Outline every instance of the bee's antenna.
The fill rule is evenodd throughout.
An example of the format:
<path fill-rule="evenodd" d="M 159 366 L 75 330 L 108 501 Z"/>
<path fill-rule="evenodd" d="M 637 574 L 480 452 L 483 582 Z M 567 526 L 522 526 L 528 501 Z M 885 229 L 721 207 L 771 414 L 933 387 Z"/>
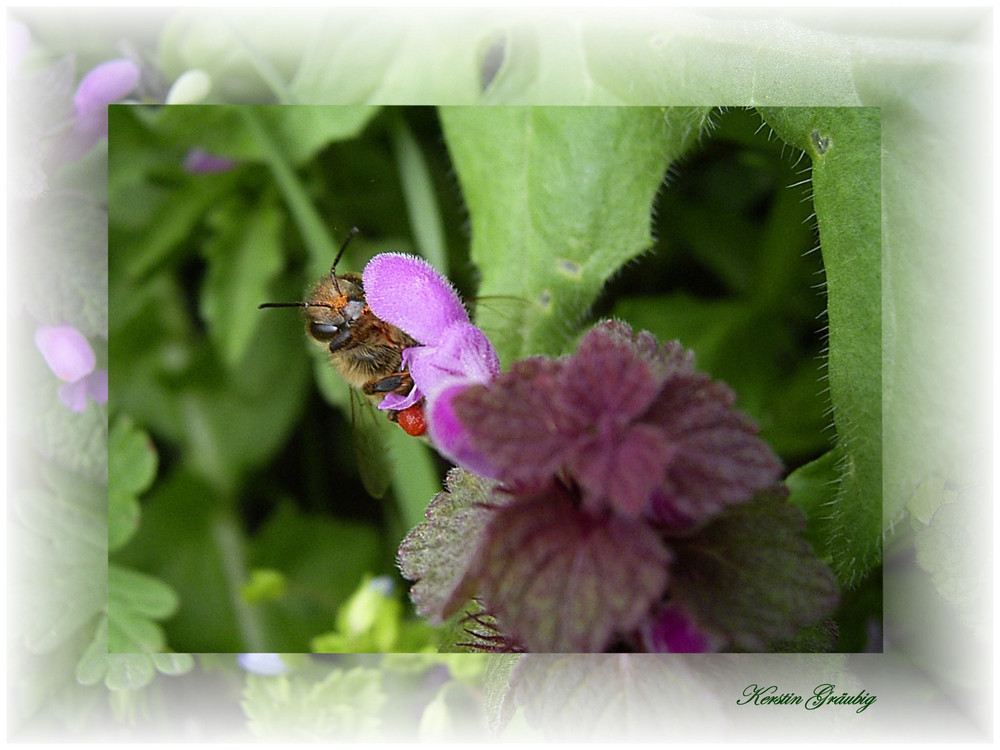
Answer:
<path fill-rule="evenodd" d="M 359 233 L 359 229 L 356 226 L 351 228 L 336 257 L 330 270 L 331 279 L 338 295 L 342 294 L 341 289 L 340 291 L 335 271 L 336 267 L 345 251 L 348 245 L 355 236 Z"/>
<path fill-rule="evenodd" d="M 310 303 L 304 302 L 269 302 L 265 303 L 258 304 L 258 309 L 268 308 L 289 307 L 307 307 L 311 306 Z"/>
<path fill-rule="evenodd" d="M 338 295 L 342 295 L 337 279 L 335 271 L 337 265 L 351 240 L 359 233 L 358 227 L 352 227 L 339 250 L 337 255 L 330 270 L 331 280 Z M 258 305 L 258 309 L 267 308 L 290 307 L 300 307 L 304 308 L 313 307 L 324 307 L 333 309 L 332 305 L 324 303 L 302 302 L 269 302 Z"/>

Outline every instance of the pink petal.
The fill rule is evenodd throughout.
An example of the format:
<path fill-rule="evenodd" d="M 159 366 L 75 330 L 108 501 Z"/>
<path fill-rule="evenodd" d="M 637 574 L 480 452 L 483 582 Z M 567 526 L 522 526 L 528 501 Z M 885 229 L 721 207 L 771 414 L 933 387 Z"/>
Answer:
<path fill-rule="evenodd" d="M 57 394 L 60 401 L 72 411 L 79 413 L 85 410 L 87 403 L 87 386 L 84 380 L 64 384 L 58 389 Z"/>
<path fill-rule="evenodd" d="M 78 117 L 88 117 L 103 112 L 106 120 L 106 106 L 122 99 L 135 88 L 139 81 L 140 73 L 139 68 L 131 60 L 117 59 L 102 63 L 89 72 L 81 81 L 74 96 L 74 107 Z"/>
<path fill-rule="evenodd" d="M 656 653 L 705 653 L 718 651 L 722 644 L 718 637 L 704 632 L 677 606 L 667 606 L 644 629 L 643 638 L 647 652 Z"/>
<path fill-rule="evenodd" d="M 222 172 L 231 170 L 238 166 L 238 162 L 234 160 L 212 154 L 201 149 L 196 148 L 189 151 L 185 158 L 183 167 L 187 172 L 195 174 L 204 174 Z"/>
<path fill-rule="evenodd" d="M 376 316 L 398 327 L 426 346 L 437 344 L 444 330 L 456 323 L 470 321 L 458 294 L 447 279 L 420 257 L 396 253 L 385 253 L 373 257 L 363 272 L 363 284 L 368 305 Z"/>
<path fill-rule="evenodd" d="M 93 372 L 84 378 L 87 394 L 94 402 L 105 403 L 108 401 L 109 393 L 109 384 L 108 371 L 105 369 L 98 369 Z"/>
<path fill-rule="evenodd" d="M 426 410 L 428 425 L 428 433 L 436 449 L 446 458 L 469 471 L 484 477 L 494 478 L 498 476 L 497 470 L 488 456 L 478 451 L 471 443 L 469 433 L 456 416 L 453 406 L 453 399 L 468 388 L 472 383 L 455 383 L 441 390 L 434 399 L 428 403 Z"/>
<path fill-rule="evenodd" d="M 76 382 L 91 372 L 96 364 L 96 358 L 86 338 L 71 326 L 56 326 L 54 327 L 40 327 L 35 334 L 35 343 L 54 375 L 67 382 Z"/>
<path fill-rule="evenodd" d="M 487 382 L 499 373 L 499 360 L 488 338 L 475 326 L 468 322 L 453 324 L 444 330 L 435 345 L 412 348 L 409 353 L 409 369 L 416 385 L 428 396 L 432 396 L 444 386 L 457 379 L 483 383 Z"/>

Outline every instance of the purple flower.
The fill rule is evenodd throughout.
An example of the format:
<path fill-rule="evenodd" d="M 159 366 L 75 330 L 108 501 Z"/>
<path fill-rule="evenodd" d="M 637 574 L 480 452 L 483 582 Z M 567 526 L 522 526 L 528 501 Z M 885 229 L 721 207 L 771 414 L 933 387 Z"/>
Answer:
<path fill-rule="evenodd" d="M 719 651 L 723 643 L 722 639 L 700 628 L 687 613 L 677 606 L 666 606 L 649 618 L 640 635 L 644 651 L 652 653 L 706 653 Z"/>
<path fill-rule="evenodd" d="M 140 71 L 137 65 L 128 59 L 116 59 L 102 63 L 86 74 L 80 82 L 73 97 L 75 120 L 70 144 L 71 155 L 79 155 L 87 151 L 102 138 L 107 137 L 108 120 L 107 105 L 120 101 L 137 87 L 140 76 Z"/>
<path fill-rule="evenodd" d="M 436 447 L 447 457 L 461 457 L 466 448 L 465 433 L 451 421 L 446 406 L 454 396 L 469 386 L 488 382 L 499 373 L 499 359 L 487 337 L 472 324 L 457 292 L 446 279 L 420 257 L 388 252 L 373 257 L 364 270 L 363 284 L 369 307 L 377 317 L 396 326 L 420 342 L 422 346 L 407 348 L 403 353 L 403 362 L 414 380 L 414 388 L 405 396 L 389 393 L 378 408 L 401 411 L 425 399 L 429 433 Z"/>
<path fill-rule="evenodd" d="M 108 371 L 104 369 L 97 369 L 77 382 L 63 384 L 58 390 L 57 394 L 61 402 L 73 411 L 78 413 L 85 410 L 88 399 L 101 403 L 106 403 L 108 399 Z"/>
<path fill-rule="evenodd" d="M 204 174 L 222 172 L 231 170 L 238 166 L 238 162 L 234 160 L 212 154 L 200 148 L 194 148 L 189 151 L 185 158 L 183 168 L 188 172 L 194 174 Z"/>
<path fill-rule="evenodd" d="M 36 346 L 42 354 L 49 367 L 56 376 L 69 383 L 77 382 L 92 371 L 96 364 L 96 357 L 87 339 L 76 329 L 71 326 L 55 326 L 36 329 L 35 338 Z"/>
<path fill-rule="evenodd" d="M 58 389 L 58 396 L 62 403 L 75 412 L 82 412 L 86 407 L 88 397 L 97 402 L 106 403 L 108 399 L 108 372 L 104 369 L 95 369 L 96 357 L 87 339 L 77 330 L 71 326 L 40 327 L 35 334 L 35 343 L 52 372 L 66 383 Z"/>

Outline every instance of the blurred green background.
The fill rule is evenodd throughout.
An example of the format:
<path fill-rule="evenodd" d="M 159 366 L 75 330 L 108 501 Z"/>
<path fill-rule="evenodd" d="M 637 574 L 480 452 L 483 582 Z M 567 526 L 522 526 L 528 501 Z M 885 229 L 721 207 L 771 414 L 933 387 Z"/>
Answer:
<path fill-rule="evenodd" d="M 338 271 L 360 271 L 371 256 L 382 251 L 421 253 L 450 276 L 466 298 L 477 295 L 477 270 L 469 259 L 469 220 L 435 108 L 112 106 L 109 127 L 110 378 L 112 428 L 149 437 L 159 462 L 151 486 L 111 510 L 112 563 L 160 580 L 177 594 L 159 639 L 112 638 L 110 651 L 162 646 L 181 652 L 306 651 L 331 643 L 316 638 L 338 630 L 337 613 L 371 576 L 387 575 L 397 582 L 391 599 L 408 612 L 405 583 L 395 569 L 395 548 L 440 487 L 446 465 L 430 449 L 379 418 L 391 489 L 379 500 L 368 494 L 359 474 L 350 397 L 320 350 L 308 341 L 296 310 L 257 310 L 260 302 L 299 300 L 328 268 L 349 227 L 360 228 Z M 654 247 L 610 278 L 587 321 L 613 315 L 694 350 L 698 367 L 729 383 L 790 471 L 828 452 L 834 441 L 824 380 L 824 277 L 809 190 L 808 160 L 776 138 L 752 109 L 714 111 L 711 126 L 670 170 L 653 208 Z M 395 634 L 387 641 L 333 641 L 356 650 L 411 650 L 434 647 L 434 636 L 398 613 Z M 841 651 L 864 648 L 863 620 L 880 607 L 881 597 L 841 614 Z M 210 173 L 191 172 L 183 166 L 192 148 L 229 155 L 232 168 Z"/>

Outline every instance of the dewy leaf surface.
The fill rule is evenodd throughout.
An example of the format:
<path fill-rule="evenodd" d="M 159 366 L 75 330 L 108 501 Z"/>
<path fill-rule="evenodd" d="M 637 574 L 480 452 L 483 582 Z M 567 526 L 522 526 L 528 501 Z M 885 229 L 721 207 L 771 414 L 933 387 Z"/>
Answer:
<path fill-rule="evenodd" d="M 834 424 L 837 429 L 840 479 L 831 515 L 829 546 L 837 575 L 847 586 L 857 581 L 881 560 L 882 511 L 882 299 L 880 115 L 876 108 L 784 108 L 762 110 L 762 115 L 786 142 L 804 150 L 812 160 L 814 200 L 827 283 L 829 333 L 828 369 Z"/>
<path fill-rule="evenodd" d="M 606 281 L 623 264 L 651 247 L 650 216 L 652 203 L 670 163 L 694 143 L 708 117 L 708 108 L 511 107 L 505 108 L 445 107 L 439 113 L 451 157 L 458 175 L 472 223 L 471 257 L 482 275 L 478 296 L 515 296 L 527 301 L 520 321 L 502 321 L 502 325 L 519 329 L 522 337 L 499 352 L 502 363 L 531 354 L 562 354 L 577 323 L 593 303 Z M 495 324 L 483 316 L 476 322 L 488 330 Z"/>

